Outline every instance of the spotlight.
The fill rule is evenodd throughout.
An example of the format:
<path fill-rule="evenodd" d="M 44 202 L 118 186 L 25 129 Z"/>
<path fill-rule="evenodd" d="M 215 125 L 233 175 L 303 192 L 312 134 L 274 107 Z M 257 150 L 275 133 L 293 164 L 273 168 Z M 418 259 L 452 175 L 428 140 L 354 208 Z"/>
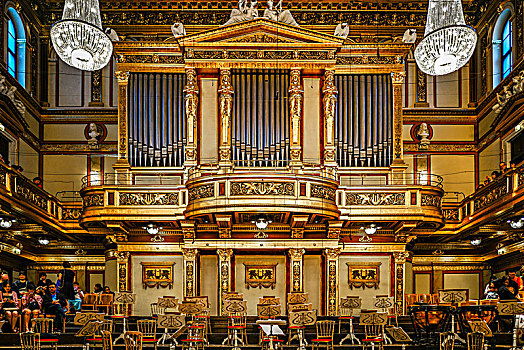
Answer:
<path fill-rule="evenodd" d="M 507 221 L 511 227 L 511 228 L 515 229 L 519 229 L 523 227 L 524 225 L 524 220 L 521 218 L 517 220 L 515 219 L 511 219 Z"/>
<path fill-rule="evenodd" d="M 0 228 L 7 229 L 11 228 L 14 222 L 16 222 L 16 220 L 14 219 L 8 219 L 0 218 Z"/>
<path fill-rule="evenodd" d="M 153 235 L 157 235 L 162 229 L 162 227 L 160 227 L 152 223 L 150 223 L 143 227 L 144 231 L 145 229 L 149 234 Z"/>
<path fill-rule="evenodd" d="M 481 242 L 482 242 L 480 237 L 475 237 L 477 238 L 473 238 L 470 240 L 470 244 L 474 246 L 477 246 L 481 244 Z"/>
<path fill-rule="evenodd" d="M 42 245 L 48 245 L 50 242 L 50 240 L 46 237 L 43 236 L 38 239 L 39 244 Z"/>

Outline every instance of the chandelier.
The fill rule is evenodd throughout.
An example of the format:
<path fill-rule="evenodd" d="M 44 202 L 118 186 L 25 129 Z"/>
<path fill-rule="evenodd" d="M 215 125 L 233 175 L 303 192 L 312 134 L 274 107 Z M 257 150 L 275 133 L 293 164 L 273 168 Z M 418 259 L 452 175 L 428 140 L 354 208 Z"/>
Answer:
<path fill-rule="evenodd" d="M 82 70 L 89 71 L 93 71 L 101 69 L 107 65 L 112 55 L 113 47 L 111 40 L 102 30 L 99 2 L 98 0 L 65 0 L 62 19 L 54 24 L 51 29 L 50 34 L 54 49 L 62 60 L 69 65 Z"/>
<path fill-rule="evenodd" d="M 443 75 L 451 73 L 459 69 L 467 63 L 474 51 L 477 40 L 477 35 L 475 31 L 472 27 L 466 25 L 464 18 L 461 0 L 429 0 L 428 11 L 424 37 L 415 50 L 415 59 L 420 70 L 429 75 Z"/>

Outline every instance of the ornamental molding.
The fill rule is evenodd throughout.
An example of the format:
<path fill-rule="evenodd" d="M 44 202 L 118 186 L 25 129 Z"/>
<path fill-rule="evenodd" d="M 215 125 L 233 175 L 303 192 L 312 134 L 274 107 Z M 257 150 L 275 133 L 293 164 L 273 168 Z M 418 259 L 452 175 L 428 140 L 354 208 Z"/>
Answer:
<path fill-rule="evenodd" d="M 128 71 L 116 71 L 115 74 L 116 79 L 117 77 L 118 83 L 124 84 L 127 84 L 130 74 Z"/>
<path fill-rule="evenodd" d="M 346 205 L 367 205 L 371 206 L 384 205 L 388 206 L 393 205 L 405 205 L 405 192 L 397 193 L 356 193 L 346 192 Z"/>
<path fill-rule="evenodd" d="M 389 56 L 377 56 L 365 55 L 355 56 L 337 55 L 336 60 L 336 65 L 392 65 L 403 64 L 404 60 L 401 55 Z"/>
<path fill-rule="evenodd" d="M 392 83 L 395 84 L 400 84 L 404 83 L 405 77 L 406 77 L 406 73 L 404 72 L 393 72 L 391 73 Z M 401 61 L 400 63 L 402 63 Z"/>
<path fill-rule="evenodd" d="M 478 148 L 475 144 L 435 144 L 431 143 L 426 150 L 424 150 L 425 153 L 430 152 L 466 152 L 470 153 L 472 152 L 476 152 Z M 404 143 L 404 152 L 419 152 L 418 143 Z"/>
<path fill-rule="evenodd" d="M 411 252 L 405 251 L 403 252 L 393 252 L 394 259 L 396 264 L 403 264 L 412 259 L 413 255 Z"/>
<path fill-rule="evenodd" d="M 457 208 L 455 209 L 442 209 L 442 213 L 445 220 L 448 221 L 459 221 L 459 209 Z"/>
<path fill-rule="evenodd" d="M 284 196 L 295 196 L 295 184 L 290 182 L 231 182 L 230 187 L 230 196 L 253 195 L 261 195 Z"/>
<path fill-rule="evenodd" d="M 51 144 L 47 143 L 40 146 L 40 151 L 48 153 L 54 152 L 58 153 L 69 152 L 77 153 L 78 152 L 92 152 L 92 150 L 87 143 L 69 143 Z M 97 149 L 97 152 L 108 153 L 117 153 L 117 143 L 101 143 L 99 149 Z"/>
<path fill-rule="evenodd" d="M 68 220 L 77 221 L 80 217 L 82 212 L 82 208 L 62 208 L 62 211 L 61 220 Z"/>
<path fill-rule="evenodd" d="M 421 194 L 421 206 L 431 206 L 439 208 L 441 207 L 441 196 L 432 194 Z"/>
<path fill-rule="evenodd" d="M 147 54 L 118 54 L 116 57 L 118 63 L 147 64 L 160 64 L 181 65 L 185 65 L 185 58 L 181 55 L 169 55 Z"/>
<path fill-rule="evenodd" d="M 87 195 L 83 197 L 83 207 L 87 208 L 88 207 L 104 206 L 104 193 L 100 194 Z"/>
<path fill-rule="evenodd" d="M 328 200 L 333 201 L 335 201 L 336 195 L 336 190 L 332 188 L 324 186 L 319 185 L 311 184 L 311 197 L 319 198 Z"/>
<path fill-rule="evenodd" d="M 492 268 L 487 265 L 474 265 L 468 264 L 470 265 L 413 265 L 413 271 L 419 272 L 434 271 L 472 271 L 485 270 L 489 270 Z"/>
<path fill-rule="evenodd" d="M 179 194 L 176 192 L 172 193 L 119 193 L 119 205 L 142 206 L 156 206 L 171 205 L 175 206 L 178 205 Z"/>
<path fill-rule="evenodd" d="M 198 186 L 188 189 L 188 196 L 190 201 L 206 198 L 213 197 L 215 196 L 214 185 L 215 184 L 205 184 L 207 185 L 202 185 Z"/>
<path fill-rule="evenodd" d="M 494 202 L 506 195 L 508 192 L 507 184 L 506 181 L 500 181 L 500 183 L 495 187 L 488 190 L 479 195 L 474 201 L 474 210 L 475 212 L 485 208 L 489 206 Z"/>

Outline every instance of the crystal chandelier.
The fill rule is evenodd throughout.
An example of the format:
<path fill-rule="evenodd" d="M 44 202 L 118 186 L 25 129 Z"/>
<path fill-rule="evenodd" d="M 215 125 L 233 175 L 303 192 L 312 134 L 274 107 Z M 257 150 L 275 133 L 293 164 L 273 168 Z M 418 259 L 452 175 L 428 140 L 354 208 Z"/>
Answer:
<path fill-rule="evenodd" d="M 415 49 L 415 59 L 420 70 L 429 75 L 443 75 L 451 73 L 459 69 L 467 63 L 474 51 L 477 40 L 477 35 L 475 31 L 472 27 L 466 25 L 464 18 L 461 0 L 429 0 L 427 19 L 424 38 Z"/>
<path fill-rule="evenodd" d="M 62 20 L 55 23 L 51 29 L 50 34 L 54 49 L 62 60 L 69 65 L 81 70 L 92 71 L 101 69 L 107 65 L 112 55 L 113 47 L 111 40 L 102 30 L 99 2 L 98 0 L 65 0 Z"/>

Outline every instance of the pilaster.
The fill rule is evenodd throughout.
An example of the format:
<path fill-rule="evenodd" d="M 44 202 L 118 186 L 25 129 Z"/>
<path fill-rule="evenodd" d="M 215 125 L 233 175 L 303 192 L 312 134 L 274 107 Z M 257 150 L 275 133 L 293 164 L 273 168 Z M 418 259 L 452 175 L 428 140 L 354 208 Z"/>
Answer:
<path fill-rule="evenodd" d="M 324 76 L 324 82 L 322 91 L 323 93 L 323 98 L 324 136 L 324 145 L 323 162 L 326 167 L 333 168 L 330 173 L 335 174 L 337 165 L 335 157 L 335 144 L 334 140 L 335 128 L 334 123 L 335 119 L 336 107 L 338 96 L 338 91 L 334 82 L 334 70 L 326 70 Z"/>
<path fill-rule="evenodd" d="M 402 85 L 404 81 L 405 77 L 405 72 L 394 72 L 391 73 L 393 88 L 393 148 L 394 164 L 404 164 L 403 157 L 403 142 L 402 138 L 403 128 L 403 119 L 402 96 Z"/>
<path fill-rule="evenodd" d="M 192 248 L 182 248 L 184 263 L 183 270 L 184 268 L 184 297 L 190 297 L 197 296 L 197 261 L 198 249 Z"/>
<path fill-rule="evenodd" d="M 303 256 L 306 250 L 302 248 L 292 248 L 288 250 L 288 254 L 290 258 L 291 280 L 291 292 L 303 292 Z"/>
<path fill-rule="evenodd" d="M 301 68 L 292 68 L 290 73 L 291 79 L 289 90 L 289 109 L 291 124 L 290 128 L 291 132 L 290 155 L 290 167 L 293 172 L 300 172 L 302 168 L 302 127 L 303 101 L 304 92 L 303 87 L 301 73 Z"/>
<path fill-rule="evenodd" d="M 222 315 L 223 297 L 224 294 L 231 291 L 231 262 L 233 254 L 233 249 L 217 249 L 218 261 L 218 304 L 217 311 L 219 315 Z"/>
<path fill-rule="evenodd" d="M 338 308 L 339 282 L 339 264 L 338 259 L 341 252 L 341 248 L 330 248 L 324 250 L 323 253 L 326 259 L 326 274 L 325 272 L 326 280 L 326 316 L 336 316 Z"/>
<path fill-rule="evenodd" d="M 186 85 L 184 89 L 184 105 L 187 123 L 187 129 L 184 167 L 195 167 L 197 164 L 197 143 L 198 121 L 199 97 L 199 92 L 196 69 L 191 67 L 186 67 Z"/>
<path fill-rule="evenodd" d="M 219 95 L 219 110 L 220 124 L 219 128 L 220 132 L 219 153 L 219 166 L 223 172 L 231 168 L 232 164 L 231 159 L 231 115 L 234 91 L 231 82 L 231 69 L 220 69 L 220 83 L 218 91 Z"/>
<path fill-rule="evenodd" d="M 113 167 L 117 175 L 117 184 L 129 184 L 131 175 L 129 162 L 127 158 L 128 146 L 128 129 L 127 125 L 128 117 L 128 108 L 127 110 L 128 102 L 128 92 L 129 72 L 119 71 L 115 72 L 118 83 L 118 159 Z"/>
<path fill-rule="evenodd" d="M 395 313 L 399 315 L 404 314 L 405 287 L 406 281 L 406 263 L 411 260 L 411 253 L 406 251 L 401 252 L 395 252 L 393 253 L 395 264 L 395 284 L 394 288 L 395 292 Z"/>

